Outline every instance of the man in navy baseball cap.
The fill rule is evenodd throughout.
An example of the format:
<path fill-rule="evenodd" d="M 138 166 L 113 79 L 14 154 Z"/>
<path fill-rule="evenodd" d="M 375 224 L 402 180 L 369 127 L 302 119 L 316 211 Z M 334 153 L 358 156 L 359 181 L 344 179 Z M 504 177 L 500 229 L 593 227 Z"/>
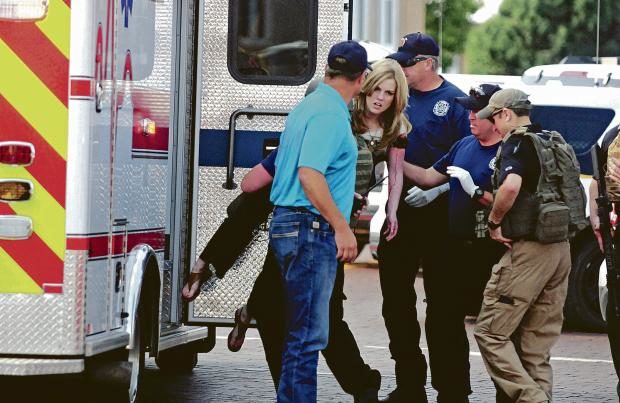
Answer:
<path fill-rule="evenodd" d="M 328 57 L 328 65 L 330 69 L 347 74 L 351 74 L 355 75 L 371 69 L 368 63 L 367 54 L 365 48 L 355 41 L 350 40 L 337 43 L 331 47 Z"/>
<path fill-rule="evenodd" d="M 401 38 L 401 42 L 397 52 L 386 57 L 396 60 L 402 67 L 410 67 L 421 61 L 425 60 L 430 56 L 439 56 L 439 47 L 433 38 L 420 32 L 408 34 Z"/>
<path fill-rule="evenodd" d="M 482 84 L 476 87 L 472 87 L 469 92 L 469 96 L 465 97 L 455 97 L 455 101 L 462 105 L 467 109 L 472 111 L 477 112 L 481 110 L 487 106 L 492 95 L 497 91 L 502 90 L 500 86 L 493 84 Z"/>

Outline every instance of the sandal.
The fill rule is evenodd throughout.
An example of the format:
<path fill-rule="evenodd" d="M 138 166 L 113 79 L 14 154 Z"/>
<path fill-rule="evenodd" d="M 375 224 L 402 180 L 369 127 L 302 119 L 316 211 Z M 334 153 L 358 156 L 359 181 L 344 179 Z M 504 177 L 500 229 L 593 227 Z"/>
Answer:
<path fill-rule="evenodd" d="M 235 325 L 231 331 L 228 336 L 228 349 L 233 352 L 239 351 L 242 346 L 244 342 L 246 332 L 249 326 L 251 319 L 247 309 L 247 305 L 244 305 L 235 311 Z"/>
<path fill-rule="evenodd" d="M 207 267 L 203 267 L 201 271 L 194 271 L 190 272 L 189 277 L 182 290 L 182 295 L 183 299 L 189 302 L 193 301 L 200 293 L 201 285 L 212 277 L 212 273 Z"/>

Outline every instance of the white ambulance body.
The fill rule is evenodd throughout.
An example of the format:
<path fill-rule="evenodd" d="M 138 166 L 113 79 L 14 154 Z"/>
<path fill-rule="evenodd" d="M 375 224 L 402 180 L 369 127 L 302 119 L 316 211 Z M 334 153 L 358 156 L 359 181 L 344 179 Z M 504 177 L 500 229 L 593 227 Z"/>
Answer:
<path fill-rule="evenodd" d="M 226 206 L 239 192 L 233 173 L 239 177 L 275 146 L 287 112 L 302 98 L 307 82 L 321 75 L 329 47 L 342 38 L 343 0 L 233 0 L 198 0 L 178 2 L 171 0 L 110 0 L 88 1 L 52 0 L 0 0 L 0 239 L 0 377 L 87 372 L 109 357 L 130 363 L 126 375 L 131 384 L 123 399 L 135 401 L 145 350 L 165 369 L 190 369 L 196 364 L 196 352 L 210 350 L 215 342 L 214 325 L 233 323 L 233 311 L 246 300 L 265 253 L 265 231 L 258 231 L 254 244 L 224 279 L 210 282 L 196 301 L 188 305 L 181 300 L 180 290 L 191 263 L 224 218 Z"/>

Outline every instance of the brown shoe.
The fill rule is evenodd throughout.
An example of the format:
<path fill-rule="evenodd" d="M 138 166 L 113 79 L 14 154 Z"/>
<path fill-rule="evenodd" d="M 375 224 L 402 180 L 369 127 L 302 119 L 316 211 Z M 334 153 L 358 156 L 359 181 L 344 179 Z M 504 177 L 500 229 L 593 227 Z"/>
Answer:
<path fill-rule="evenodd" d="M 247 310 L 247 305 L 244 305 L 235 311 L 235 325 L 231 331 L 228 336 L 228 349 L 233 352 L 239 351 L 242 346 L 244 342 L 246 332 L 251 320 L 251 318 Z"/>

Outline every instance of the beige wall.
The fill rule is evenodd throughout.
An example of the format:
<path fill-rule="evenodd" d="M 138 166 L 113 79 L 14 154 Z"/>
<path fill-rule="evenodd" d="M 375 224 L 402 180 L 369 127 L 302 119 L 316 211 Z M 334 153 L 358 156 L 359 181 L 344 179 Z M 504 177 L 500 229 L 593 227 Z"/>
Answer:
<path fill-rule="evenodd" d="M 424 32 L 425 26 L 425 12 L 426 0 L 392 0 L 392 3 L 395 8 L 393 12 L 393 21 L 392 34 L 393 40 L 391 44 L 384 44 L 396 49 L 399 45 L 401 37 L 408 33 L 420 31 Z M 356 39 L 361 39 L 368 40 L 373 42 L 382 43 L 381 32 L 383 28 L 381 20 L 381 16 L 382 0 L 366 0 L 364 1 L 354 0 L 354 14 L 364 12 L 363 26 L 354 28 L 354 32 L 358 34 Z M 354 24 L 359 20 L 354 18 Z"/>

